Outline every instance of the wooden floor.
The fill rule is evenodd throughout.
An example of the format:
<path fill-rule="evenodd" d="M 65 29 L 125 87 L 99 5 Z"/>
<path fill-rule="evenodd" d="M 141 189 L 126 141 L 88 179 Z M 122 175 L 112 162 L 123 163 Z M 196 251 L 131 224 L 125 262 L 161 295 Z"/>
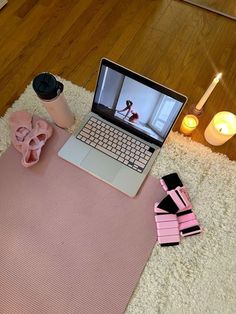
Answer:
<path fill-rule="evenodd" d="M 94 89 L 99 62 L 102 57 L 106 57 L 132 69 L 188 96 L 189 101 L 175 126 L 175 131 L 179 128 L 183 115 L 187 112 L 190 104 L 197 103 L 217 72 L 223 72 L 223 79 L 217 86 L 204 107 L 204 113 L 200 120 L 199 127 L 191 137 L 195 140 L 209 146 L 205 140 L 203 134 L 206 127 L 215 113 L 222 111 L 230 111 L 236 114 L 236 25 L 234 21 L 177 0 L 79 0 L 10 0 L 6 6 L 0 11 L 0 115 L 4 114 L 6 110 L 20 95 L 36 74 L 43 71 L 50 71 L 92 91 Z M 231 160 L 236 160 L 236 135 L 230 141 L 219 147 L 210 146 L 215 151 L 227 154 Z"/>
<path fill-rule="evenodd" d="M 190 2 L 194 3 L 194 4 L 209 8 L 222 13 L 230 16 L 236 18 L 236 1 L 234 0 L 194 0 L 190 0 Z"/>

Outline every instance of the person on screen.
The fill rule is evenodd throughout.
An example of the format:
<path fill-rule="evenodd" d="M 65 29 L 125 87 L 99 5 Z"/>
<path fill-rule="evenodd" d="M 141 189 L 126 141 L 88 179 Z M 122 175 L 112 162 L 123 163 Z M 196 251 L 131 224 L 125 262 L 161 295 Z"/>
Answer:
<path fill-rule="evenodd" d="M 117 110 L 118 114 L 119 113 L 126 111 L 127 111 L 124 117 L 124 119 L 127 117 L 131 110 L 133 104 L 132 101 L 128 100 L 126 100 L 126 107 L 120 110 Z"/>
<path fill-rule="evenodd" d="M 138 113 L 132 110 L 131 111 L 132 115 L 130 116 L 129 121 L 129 122 L 134 123 L 136 123 L 139 118 L 139 117 Z"/>

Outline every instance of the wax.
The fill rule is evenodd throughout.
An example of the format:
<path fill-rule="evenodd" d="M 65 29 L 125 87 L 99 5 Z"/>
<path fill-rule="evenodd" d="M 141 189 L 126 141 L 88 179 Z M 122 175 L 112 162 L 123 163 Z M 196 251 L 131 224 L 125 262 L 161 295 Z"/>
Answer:
<path fill-rule="evenodd" d="M 205 138 L 207 142 L 215 146 L 218 146 L 223 144 L 236 134 L 236 116 L 232 113 L 224 111 L 216 114 L 211 121 L 207 127 L 204 133 Z"/>

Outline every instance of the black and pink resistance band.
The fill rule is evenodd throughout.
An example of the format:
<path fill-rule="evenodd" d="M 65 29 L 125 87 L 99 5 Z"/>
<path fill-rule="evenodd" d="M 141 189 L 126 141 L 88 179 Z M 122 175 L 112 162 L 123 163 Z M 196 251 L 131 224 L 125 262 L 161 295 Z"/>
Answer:
<path fill-rule="evenodd" d="M 192 209 L 192 206 L 189 195 L 186 188 L 182 183 L 177 173 L 172 173 L 161 178 L 160 182 L 167 195 L 160 203 L 156 203 L 154 207 L 156 225 L 157 229 L 157 237 L 158 241 L 161 246 L 167 246 L 178 245 L 180 242 L 180 238 L 198 234 L 202 231 L 199 225 L 199 223 Z"/>

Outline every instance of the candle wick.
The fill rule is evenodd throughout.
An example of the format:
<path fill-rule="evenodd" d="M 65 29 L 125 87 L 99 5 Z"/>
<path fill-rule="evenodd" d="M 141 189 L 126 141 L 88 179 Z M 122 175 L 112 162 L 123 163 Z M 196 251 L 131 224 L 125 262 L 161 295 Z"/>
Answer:
<path fill-rule="evenodd" d="M 220 127 L 219 132 L 222 132 L 222 128 L 221 129 Z"/>

